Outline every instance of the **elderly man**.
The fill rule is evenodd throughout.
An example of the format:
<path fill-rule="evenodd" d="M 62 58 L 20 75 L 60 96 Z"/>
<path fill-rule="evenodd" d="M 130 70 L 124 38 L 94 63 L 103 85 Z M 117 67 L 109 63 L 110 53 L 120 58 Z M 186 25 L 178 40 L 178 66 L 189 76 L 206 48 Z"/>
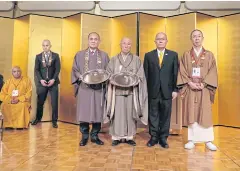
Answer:
<path fill-rule="evenodd" d="M 58 118 L 58 84 L 60 83 L 59 79 L 60 67 L 61 69 L 60 63 L 60 59 L 58 54 L 51 51 L 51 42 L 48 40 L 44 40 L 42 43 L 43 52 L 37 55 L 35 59 L 35 69 L 34 67 L 35 73 L 35 81 L 37 92 L 37 107 L 36 118 L 32 123 L 32 125 L 36 125 L 37 123 L 41 121 L 43 114 L 43 110 L 44 104 L 46 100 L 48 92 L 50 92 L 51 97 L 52 115 L 52 124 L 53 128 L 58 128 L 57 122 Z"/>
<path fill-rule="evenodd" d="M 32 85 L 30 79 L 21 75 L 21 71 L 20 67 L 16 66 L 12 68 L 12 78 L 6 81 L 1 91 L 0 95 L 0 99 L 2 102 L 1 108 L 4 118 L 4 127 L 7 128 L 28 128 L 29 124 L 30 114 L 31 101 L 32 91 Z"/>
<path fill-rule="evenodd" d="M 131 49 L 132 41 L 128 38 L 123 38 L 120 44 L 121 48 L 121 52 L 115 56 L 111 58 L 107 68 L 107 71 L 113 75 L 114 74 L 122 72 L 127 72 L 135 74 L 139 77 L 138 85 L 130 87 L 122 87 L 116 86 L 110 81 L 108 88 L 107 108 L 106 111 L 105 122 L 110 121 L 110 133 L 112 136 L 112 146 L 117 146 L 121 141 L 119 140 L 125 140 L 130 145 L 135 146 L 134 135 L 136 134 L 137 126 L 137 121 L 141 120 L 143 124 L 147 125 L 148 117 L 147 86 L 143 66 L 139 57 L 131 53 Z"/>
<path fill-rule="evenodd" d="M 82 139 L 80 142 L 80 146 L 84 146 L 87 144 L 89 137 L 89 124 L 92 124 L 92 129 L 90 134 L 91 136 L 91 142 L 95 143 L 98 145 L 103 145 L 104 143 L 99 139 L 98 134 L 101 129 L 101 123 L 103 120 L 103 110 L 104 108 L 103 103 L 104 99 L 103 98 L 103 94 L 105 94 L 105 89 L 102 84 L 88 85 L 82 82 L 82 76 L 86 71 L 97 69 L 101 69 L 105 70 L 109 60 L 108 54 L 102 51 L 98 48 L 100 41 L 100 37 L 98 33 L 93 32 L 88 35 L 88 48 L 84 50 L 77 52 L 73 62 L 72 71 L 72 83 L 75 88 L 75 96 L 77 99 L 77 119 L 80 123 L 80 131 L 82 134 Z"/>
<path fill-rule="evenodd" d="M 156 48 L 152 51 L 145 54 L 144 61 L 144 68 L 147 80 L 149 97 L 149 132 L 152 138 L 148 141 L 147 146 L 149 147 L 153 146 L 158 143 L 164 148 L 169 148 L 167 141 L 169 135 L 170 123 L 171 119 L 172 101 L 174 99 L 177 97 L 177 87 L 176 87 L 178 71 L 178 55 L 177 53 L 166 48 L 167 42 L 168 42 L 166 33 L 161 32 L 156 34 L 155 40 Z"/>
<path fill-rule="evenodd" d="M 195 147 L 195 143 L 200 142 L 205 142 L 207 148 L 213 151 L 217 150 L 216 146 L 211 142 L 214 140 L 214 136 L 212 122 L 212 116 L 211 105 L 214 101 L 214 96 L 218 85 L 217 70 L 215 58 L 213 53 L 203 48 L 202 43 L 204 38 L 202 31 L 195 29 L 197 30 L 193 30 L 190 36 L 193 45 L 192 49 L 184 53 L 180 63 L 180 70 L 178 80 L 178 85 L 181 89 L 181 96 L 183 99 L 183 125 L 188 126 L 188 143 L 184 145 L 186 149 L 191 149 Z"/>

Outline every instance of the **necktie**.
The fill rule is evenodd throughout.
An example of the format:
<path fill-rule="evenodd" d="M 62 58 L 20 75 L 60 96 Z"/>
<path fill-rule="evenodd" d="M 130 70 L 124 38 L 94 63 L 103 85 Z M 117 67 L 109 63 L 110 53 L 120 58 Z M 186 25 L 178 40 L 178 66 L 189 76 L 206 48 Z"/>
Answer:
<path fill-rule="evenodd" d="M 45 59 L 47 63 L 49 59 L 48 56 L 48 55 L 49 54 L 45 53 Z"/>
<path fill-rule="evenodd" d="M 94 55 L 94 51 L 91 51 L 91 55 L 93 56 Z"/>
<path fill-rule="evenodd" d="M 162 50 L 159 55 L 159 65 L 162 66 L 163 54 Z"/>

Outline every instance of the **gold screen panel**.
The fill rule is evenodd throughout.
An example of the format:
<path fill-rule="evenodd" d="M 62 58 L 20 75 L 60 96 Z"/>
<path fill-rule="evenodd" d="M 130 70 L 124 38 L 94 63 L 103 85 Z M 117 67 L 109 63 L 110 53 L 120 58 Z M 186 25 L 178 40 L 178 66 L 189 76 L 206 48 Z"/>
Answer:
<path fill-rule="evenodd" d="M 217 37 L 217 20 L 215 17 L 207 16 L 209 15 L 199 14 L 197 12 L 196 17 L 196 28 L 201 30 L 203 32 L 204 38 L 203 47 L 204 45 L 205 49 L 210 50 L 214 55 L 217 61 L 218 56 L 217 51 L 218 46 Z M 213 115 L 213 124 L 216 125 L 218 124 L 218 90 L 215 97 L 215 101 L 212 107 Z"/>
<path fill-rule="evenodd" d="M 193 29 L 195 29 L 195 13 L 190 13 L 192 14 L 187 14 L 176 16 L 170 17 L 166 19 L 166 31 L 168 38 L 168 43 L 167 48 L 168 48 L 177 52 L 179 57 L 180 57 L 183 55 L 184 51 L 189 50 L 192 46 L 190 39 L 190 34 Z"/>
<path fill-rule="evenodd" d="M 88 37 L 89 33 L 93 32 L 97 32 L 100 36 L 101 40 L 99 47 L 100 49 L 104 51 L 110 55 L 111 49 L 111 38 L 110 34 L 111 30 L 111 19 L 107 17 L 98 16 L 87 14 L 82 14 L 81 33 L 81 50 L 86 49 L 88 46 Z"/>
<path fill-rule="evenodd" d="M 120 42 L 123 37 L 129 37 L 132 41 L 132 45 L 131 52 L 134 54 L 136 54 L 137 42 L 137 14 L 130 14 L 126 15 L 117 17 L 111 19 L 111 33 L 112 31 L 111 40 L 111 56 L 113 56 L 117 55 L 120 51 Z"/>
<path fill-rule="evenodd" d="M 20 66 L 20 67 L 22 70 L 22 74 L 25 76 L 29 75 L 28 74 L 28 60 L 29 42 L 29 16 L 25 16 L 14 20 L 14 30 L 13 45 L 12 64 L 14 66 Z M 34 85 L 33 79 L 32 82 Z"/>
<path fill-rule="evenodd" d="M 46 17 L 44 16 L 30 15 L 29 44 L 28 66 L 28 75 L 32 81 L 33 85 L 32 107 L 33 111 L 32 109 L 31 119 L 35 119 L 36 111 L 36 102 L 37 98 L 36 93 L 36 88 L 34 85 L 34 70 L 35 60 L 36 54 L 38 54 L 42 52 L 42 41 L 45 39 L 49 39 L 51 42 L 52 46 L 51 50 L 54 52 L 58 53 L 61 59 L 61 40 L 62 20 L 59 18 Z M 41 120 L 46 121 L 51 120 L 52 117 L 51 110 L 52 112 L 50 100 L 50 96 L 48 94 L 48 97 L 45 103 L 44 108 L 44 112 L 43 119 Z"/>
<path fill-rule="evenodd" d="M 4 78 L 4 80 L 6 80 L 10 78 L 12 74 L 11 75 L 12 59 L 13 41 L 14 25 L 14 21 L 13 19 L 5 18 L 0 17 L 0 39 L 1 37 L 0 46 L 0 74 L 2 74 Z"/>
<path fill-rule="evenodd" d="M 195 28 L 195 15 L 196 14 L 192 13 L 191 14 L 187 14 L 176 16 L 170 17 L 166 19 L 166 33 L 168 37 L 168 43 L 167 48 L 169 49 L 177 52 L 180 59 L 184 52 L 184 51 L 189 50 L 191 47 L 190 37 L 189 35 L 191 31 Z M 182 106 L 181 99 L 178 95 L 178 99 L 173 100 L 172 104 L 171 125 L 171 129 L 176 130 L 181 130 L 182 128 Z"/>
<path fill-rule="evenodd" d="M 60 105 L 59 120 L 73 123 L 77 123 L 76 120 L 76 99 L 74 96 L 74 89 L 72 84 L 71 86 L 71 78 L 72 66 L 75 55 L 80 49 L 80 37 L 81 27 L 80 29 L 81 23 L 81 14 L 77 15 L 66 18 L 63 19 L 62 32 L 62 47 L 61 68 L 61 81 L 60 88 L 61 86 L 60 97 Z"/>
<path fill-rule="evenodd" d="M 240 66 L 239 60 L 240 54 L 240 24 L 239 20 L 240 18 L 240 14 L 236 14 L 238 15 L 234 15 L 221 18 L 218 18 L 218 54 L 219 80 L 219 99 L 218 103 L 219 111 L 219 124 L 222 125 L 233 126 L 240 127 L 240 118 L 239 114 L 240 98 Z"/>
<path fill-rule="evenodd" d="M 155 16 L 147 14 L 144 14 L 140 13 L 139 20 L 139 36 L 140 34 L 139 41 L 139 55 L 142 61 L 143 61 L 145 53 L 146 53 L 154 49 L 156 49 L 156 46 L 154 42 L 156 34 L 159 32 L 165 32 L 166 19 L 162 17 Z"/>

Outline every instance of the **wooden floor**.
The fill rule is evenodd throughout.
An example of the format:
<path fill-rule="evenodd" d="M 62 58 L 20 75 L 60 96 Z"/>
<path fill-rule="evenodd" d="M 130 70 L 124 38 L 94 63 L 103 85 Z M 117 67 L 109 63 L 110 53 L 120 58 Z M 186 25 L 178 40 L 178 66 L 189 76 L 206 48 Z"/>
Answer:
<path fill-rule="evenodd" d="M 63 123 L 59 123 L 59 129 L 53 129 L 50 122 L 45 122 L 34 127 L 30 126 L 29 130 L 8 130 L 4 132 L 4 139 L 0 147 L 0 171 L 8 171 L 12 170 L 17 171 L 37 171 L 41 170 L 48 171 L 128 171 L 202 171 L 240 171 L 240 129 L 221 127 L 215 127 L 215 143 L 219 149 L 217 152 L 212 152 L 206 149 L 204 144 L 198 144 L 194 150 L 185 150 L 183 147 L 186 140 L 186 129 L 183 130 L 183 136 L 170 136 L 169 141 L 170 149 L 164 149 L 157 145 L 155 147 L 149 148 L 145 145 L 149 137 L 148 133 L 139 128 L 136 138 L 137 147 L 132 147 L 127 144 L 121 144 L 116 147 L 112 147 L 110 136 L 106 133 L 100 134 L 100 138 L 105 142 L 105 146 L 100 146 L 90 143 L 84 147 L 79 147 L 79 141 L 81 136 L 77 125 Z"/>

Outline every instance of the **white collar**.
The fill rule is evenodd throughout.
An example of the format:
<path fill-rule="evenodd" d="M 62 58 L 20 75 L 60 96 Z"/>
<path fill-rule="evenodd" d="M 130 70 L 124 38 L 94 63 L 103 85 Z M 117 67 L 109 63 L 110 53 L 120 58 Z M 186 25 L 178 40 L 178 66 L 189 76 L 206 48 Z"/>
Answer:
<path fill-rule="evenodd" d="M 199 56 L 202 50 L 202 46 L 199 50 L 198 52 L 194 47 L 194 51 L 197 57 Z"/>
<path fill-rule="evenodd" d="M 160 55 L 160 52 L 162 52 L 164 56 L 165 50 L 165 48 L 161 51 L 158 49 L 157 48 L 158 56 Z"/>

